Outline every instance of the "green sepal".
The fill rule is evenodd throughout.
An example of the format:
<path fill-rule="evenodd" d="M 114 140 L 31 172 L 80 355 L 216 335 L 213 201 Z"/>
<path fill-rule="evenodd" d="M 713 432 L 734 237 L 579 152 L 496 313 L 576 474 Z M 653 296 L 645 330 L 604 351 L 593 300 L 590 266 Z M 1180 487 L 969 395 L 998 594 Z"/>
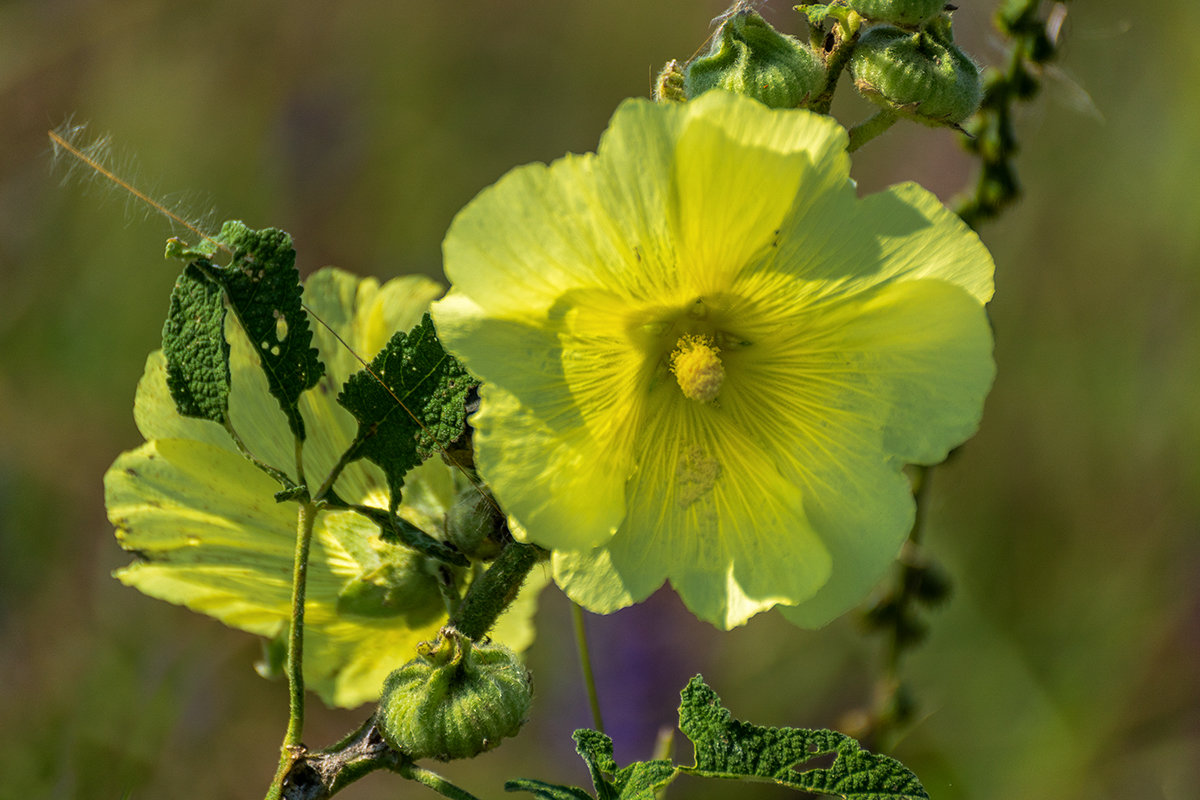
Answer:
<path fill-rule="evenodd" d="M 944 0 L 849 0 L 849 6 L 865 18 L 873 22 L 889 23 L 906 27 L 916 27 L 942 12 L 945 5 Z"/>
<path fill-rule="evenodd" d="M 928 800 L 928 795 L 914 774 L 893 758 L 862 750 L 853 738 L 833 731 L 761 727 L 732 719 L 715 692 L 696 675 L 683 691 L 680 712 L 680 729 L 694 744 L 696 766 L 679 768 L 681 773 L 714 778 L 764 780 L 801 791 L 842 797 L 848 800 Z M 831 766 L 801 770 L 802 765 L 829 754 L 836 755 Z"/>
<path fill-rule="evenodd" d="M 678 61 L 673 59 L 666 64 L 656 77 L 652 97 L 657 102 L 685 102 L 687 98 L 685 87 L 684 69 Z"/>
<path fill-rule="evenodd" d="M 222 289 L 194 264 L 189 264 L 178 277 L 171 295 L 168 313 L 162 332 L 163 352 L 166 359 L 166 384 L 180 415 L 223 423 L 228 413 L 231 374 L 229 365 L 230 346 L 224 335 L 226 310 Z"/>
<path fill-rule="evenodd" d="M 449 446 L 462 434 L 465 427 L 467 393 L 478 383 L 456 359 L 444 351 L 427 312 L 419 323 L 409 333 L 397 332 L 366 369 L 360 370 L 347 380 L 336 400 L 358 420 L 359 429 L 347 452 L 347 461 L 365 457 L 383 469 L 391 492 L 391 508 L 398 507 L 405 474 L 433 454 Z"/>
<path fill-rule="evenodd" d="M 829 4 L 815 4 L 803 4 L 794 6 L 794 9 L 801 12 L 806 16 L 808 24 L 814 28 L 821 28 L 825 20 L 831 13 Z"/>
<path fill-rule="evenodd" d="M 252 230 L 239 221 L 227 221 L 219 236 L 194 247 L 186 247 L 176 239 L 168 243 L 167 256 L 194 260 L 190 264 L 221 286 L 230 307 L 257 353 L 270 390 L 287 418 L 291 430 L 298 439 L 305 439 L 304 423 L 297 404 L 300 394 L 316 385 L 325 370 L 316 350 L 311 346 L 312 334 L 302 303 L 302 293 L 291 236 L 277 229 Z M 221 267 L 210 260 L 218 248 L 231 254 L 230 263 Z"/>

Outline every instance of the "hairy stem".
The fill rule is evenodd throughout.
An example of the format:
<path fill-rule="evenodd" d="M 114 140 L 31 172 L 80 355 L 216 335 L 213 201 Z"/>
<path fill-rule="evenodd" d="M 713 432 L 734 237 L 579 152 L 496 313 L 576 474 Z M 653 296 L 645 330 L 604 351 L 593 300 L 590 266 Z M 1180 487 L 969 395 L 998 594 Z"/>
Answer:
<path fill-rule="evenodd" d="M 545 551 L 535 546 L 510 540 L 504 546 L 499 555 L 484 574 L 472 584 L 450 624 L 470 639 L 480 639 L 490 631 L 498 617 L 516 597 L 526 577 L 533 566 L 545 555 Z"/>
<path fill-rule="evenodd" d="M 282 791 L 283 781 L 296 760 L 303 754 L 302 737 L 305 708 L 305 694 L 303 674 L 303 632 L 308 559 L 316 510 L 315 504 L 306 497 L 299 504 L 296 541 L 293 568 L 292 602 L 286 668 L 289 690 L 289 719 L 281 750 L 280 762 L 268 798 L 280 797 Z"/>
<path fill-rule="evenodd" d="M 853 152 L 858 149 L 872 139 L 878 136 L 890 128 L 899 118 L 895 112 L 887 109 L 880 109 L 876 114 L 850 128 L 848 132 L 849 136 L 848 152 Z"/>

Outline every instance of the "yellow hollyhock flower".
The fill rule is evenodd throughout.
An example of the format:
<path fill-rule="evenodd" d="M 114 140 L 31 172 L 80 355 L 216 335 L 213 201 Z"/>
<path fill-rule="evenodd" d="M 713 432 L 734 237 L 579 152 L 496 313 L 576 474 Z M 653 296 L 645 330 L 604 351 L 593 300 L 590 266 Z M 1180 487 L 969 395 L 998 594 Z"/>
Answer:
<path fill-rule="evenodd" d="M 273 639 L 285 633 L 290 618 L 292 565 L 297 523 L 296 505 L 272 499 L 281 486 L 241 456 L 223 427 L 213 422 L 179 416 L 167 388 L 165 360 L 160 350 L 150 355 L 136 394 L 135 419 L 148 443 L 119 457 L 105 476 L 106 504 L 120 544 L 138 557 L 115 576 L 144 593 L 214 617 L 230 626 Z M 311 545 L 306 602 L 304 662 L 305 684 L 329 704 L 349 707 L 377 699 L 386 675 L 412 658 L 419 641 L 434 639 L 448 618 L 436 582 L 412 550 L 380 541 L 378 526 L 352 511 L 326 511 L 317 516 Z M 383 285 L 330 268 L 314 274 L 306 283 L 305 301 L 360 357 L 372 359 L 395 331 L 411 328 L 442 289 L 425 277 L 398 278 Z M 231 344 L 230 419 L 254 456 L 295 476 L 293 436 L 257 365 L 253 347 L 230 317 L 226 332 Z M 308 435 L 304 447 L 305 475 L 318 481 L 326 476 L 356 433 L 357 421 L 334 400 L 344 381 L 362 365 L 327 329 L 314 323 L 314 341 L 327 370 L 315 389 L 301 395 L 300 406 Z M 408 474 L 399 514 L 432 535 L 441 536 L 444 519 L 465 481 L 436 457 Z M 388 508 L 387 482 L 378 467 L 362 459 L 349 465 L 338 478 L 337 492 L 346 502 Z M 547 578 L 534 571 L 520 597 L 499 622 L 492 635 L 516 651 L 533 641 L 532 617 L 536 595 Z"/>
<path fill-rule="evenodd" d="M 980 240 L 930 193 L 911 183 L 860 199 L 849 176 L 846 134 L 833 120 L 804 111 L 774 111 L 745 98 L 714 91 L 683 105 L 630 100 L 618 108 L 595 153 L 517 168 L 475 198 L 455 219 L 444 242 L 445 269 L 453 288 L 432 310 L 441 339 L 484 383 L 475 426 L 477 465 L 525 538 L 553 550 L 554 580 L 579 604 L 602 614 L 641 601 L 668 579 L 694 614 L 726 629 L 776 605 L 799 625 L 820 626 L 862 599 L 894 557 L 912 522 L 914 508 L 903 464 L 936 462 L 975 431 L 994 371 L 985 305 L 992 293 L 993 262 Z"/>

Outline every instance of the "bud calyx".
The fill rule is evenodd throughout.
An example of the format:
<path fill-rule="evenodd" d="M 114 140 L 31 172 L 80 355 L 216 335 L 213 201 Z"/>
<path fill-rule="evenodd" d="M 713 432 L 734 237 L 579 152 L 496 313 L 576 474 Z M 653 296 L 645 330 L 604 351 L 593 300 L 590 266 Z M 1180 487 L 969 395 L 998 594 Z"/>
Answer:
<path fill-rule="evenodd" d="M 824 79 L 824 68 L 820 60 L 807 45 L 774 29 L 758 14 L 751 10 L 742 10 L 734 14 L 722 24 L 708 53 L 692 62 L 687 69 L 684 82 L 687 98 L 693 99 L 708 90 L 717 88 L 752 97 L 772 108 L 797 108 L 820 90 Z"/>
<path fill-rule="evenodd" d="M 468 758 L 495 747 L 501 739 L 516 734 L 526 719 L 532 699 L 529 673 L 511 650 L 496 643 L 476 643 L 452 628 L 443 628 L 437 641 L 420 645 L 418 657 L 391 673 L 385 682 L 376 718 L 379 729 L 390 746 L 415 760 L 430 758 L 445 760 Z"/>

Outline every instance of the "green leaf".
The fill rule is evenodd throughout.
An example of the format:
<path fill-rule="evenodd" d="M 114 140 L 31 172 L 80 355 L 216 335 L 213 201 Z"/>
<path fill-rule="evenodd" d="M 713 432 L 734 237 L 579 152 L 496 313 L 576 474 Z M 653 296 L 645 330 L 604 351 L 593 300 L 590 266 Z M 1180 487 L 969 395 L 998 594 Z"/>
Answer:
<path fill-rule="evenodd" d="M 732 719 L 715 692 L 697 675 L 683 691 L 680 712 L 680 729 L 694 744 L 696 766 L 679 768 L 683 773 L 707 777 L 771 781 L 793 789 L 856 800 L 928 800 L 928 796 L 915 775 L 894 759 L 862 750 L 854 739 L 832 731 L 761 727 Z M 809 762 L 832 753 L 836 756 L 831 766 L 802 769 Z"/>
<path fill-rule="evenodd" d="M 518 779 L 505 782 L 505 792 L 527 791 L 544 800 L 592 800 L 591 796 L 585 791 L 579 788 L 547 783 L 530 779 Z"/>
<path fill-rule="evenodd" d="M 696 675 L 681 693 L 680 728 L 694 745 L 696 765 L 682 768 L 666 760 L 638 761 L 618 770 L 614 761 L 612 741 L 602 733 L 587 729 L 574 732 L 576 749 L 589 768 L 598 800 L 657 800 L 662 790 L 681 773 L 699 777 L 770 782 L 800 791 L 855 800 L 928 800 L 928 796 L 914 774 L 894 759 L 862 750 L 854 739 L 832 731 L 761 727 L 732 719 L 715 692 Z M 545 800 L 581 800 L 589 797 L 582 789 L 530 780 L 507 782 L 506 791 L 528 791 Z M 816 759 L 826 760 L 833 754 L 833 764 L 802 769 Z"/>
<path fill-rule="evenodd" d="M 301 288 L 290 235 L 276 229 L 252 230 L 239 221 L 228 221 L 215 241 L 231 253 L 231 262 L 225 266 L 216 265 L 201 255 L 213 248 L 188 248 L 168 245 L 168 256 L 197 257 L 191 264 L 222 287 L 229 304 L 258 355 L 270 391 L 287 417 L 290 429 L 297 438 L 305 439 L 305 430 L 298 404 L 300 394 L 316 385 L 325 370 L 316 349 L 311 347 L 312 333 L 301 300 Z"/>
<path fill-rule="evenodd" d="M 618 793 L 616 786 L 605 777 L 605 773 L 614 775 L 618 770 L 613 757 L 613 744 L 611 739 L 602 733 L 588 729 L 574 731 L 573 738 L 576 743 L 576 751 L 583 758 L 589 769 L 598 800 L 616 800 Z"/>
<path fill-rule="evenodd" d="M 221 287 L 212 281 L 195 264 L 189 264 L 179 276 L 171 295 L 169 311 L 163 329 L 163 352 L 167 361 L 166 383 L 180 415 L 223 423 L 228 413 L 230 385 L 230 346 L 223 333 L 226 311 Z"/>
<path fill-rule="evenodd" d="M 409 333 L 397 332 L 367 368 L 350 376 L 337 399 L 359 422 L 358 432 L 348 451 L 349 460 L 365 457 L 383 469 L 392 494 L 392 508 L 397 505 L 405 474 L 432 454 L 449 446 L 464 431 L 466 394 L 477 383 L 454 357 L 446 353 L 436 335 L 428 313 Z"/>
<path fill-rule="evenodd" d="M 622 769 L 616 774 L 614 781 L 619 793 L 620 800 L 657 800 L 663 788 L 679 774 L 680 769 L 668 760 L 654 760 L 645 762 L 635 762 Z"/>
<path fill-rule="evenodd" d="M 637 762 L 619 770 L 613 758 L 613 745 L 610 738 L 594 730 L 582 729 L 574 732 L 573 737 L 576 743 L 576 750 L 586 763 L 592 778 L 596 800 L 656 800 L 659 791 L 678 774 L 678 768 L 668 760 Z M 591 796 L 579 788 L 525 779 L 510 781 L 505 786 L 506 791 L 528 791 L 545 800 L 592 800 Z"/>

